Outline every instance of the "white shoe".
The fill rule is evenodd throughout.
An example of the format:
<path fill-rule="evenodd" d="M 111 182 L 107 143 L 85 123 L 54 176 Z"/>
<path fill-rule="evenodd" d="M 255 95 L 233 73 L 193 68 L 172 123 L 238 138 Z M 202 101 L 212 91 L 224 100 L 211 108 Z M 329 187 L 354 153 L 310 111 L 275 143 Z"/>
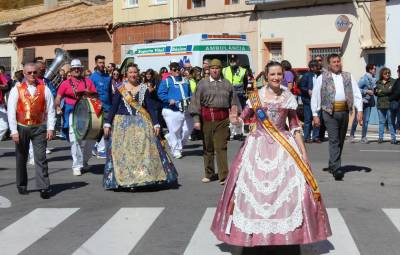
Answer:
<path fill-rule="evenodd" d="M 46 154 L 51 154 L 53 152 L 49 149 L 51 148 L 46 148 Z"/>
<path fill-rule="evenodd" d="M 34 165 L 35 163 L 34 164 L 34 159 L 32 158 L 31 157 L 28 161 L 29 166 L 30 165 Z"/>
<path fill-rule="evenodd" d="M 81 170 L 80 168 L 77 168 L 73 169 L 73 175 L 76 176 L 81 176 L 82 175 Z"/>
<path fill-rule="evenodd" d="M 178 153 L 174 155 L 174 158 L 177 159 L 181 159 L 183 157 L 181 153 Z"/>

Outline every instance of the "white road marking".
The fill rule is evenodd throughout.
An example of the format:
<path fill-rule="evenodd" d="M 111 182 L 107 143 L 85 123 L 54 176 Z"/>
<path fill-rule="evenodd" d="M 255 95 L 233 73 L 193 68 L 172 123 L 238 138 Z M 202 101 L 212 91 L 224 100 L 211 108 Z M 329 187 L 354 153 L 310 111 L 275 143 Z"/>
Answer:
<path fill-rule="evenodd" d="M 191 239 L 183 255 L 220 255 L 227 254 L 238 255 L 242 253 L 242 249 L 239 247 L 230 246 L 219 241 L 216 238 L 210 229 L 215 212 L 216 208 L 207 208 L 207 209 L 198 225 L 196 230 Z"/>
<path fill-rule="evenodd" d="M 309 245 L 301 245 L 301 255 L 321 255 L 325 254 L 338 255 L 360 255 L 360 253 L 343 218 L 340 213 L 338 209 L 334 208 L 329 208 L 327 210 L 332 231 L 332 236 L 328 238 L 328 241 L 324 241 L 317 243 Z"/>
<path fill-rule="evenodd" d="M 19 253 L 41 238 L 79 209 L 80 208 L 37 208 L 17 221 L 0 231 L 0 246 L 1 254 L 5 254 L 10 255 Z"/>
<path fill-rule="evenodd" d="M 396 153 L 400 153 L 400 150 L 360 150 L 360 152 L 389 152 Z"/>
<path fill-rule="evenodd" d="M 382 209 L 392 222 L 396 227 L 399 232 L 400 232 L 400 209 Z"/>
<path fill-rule="evenodd" d="M 6 198 L 2 196 L 0 196 L 0 208 L 7 208 L 11 207 L 12 204 L 11 201 Z"/>
<path fill-rule="evenodd" d="M 103 255 L 116 254 L 120 255 L 129 254 L 130 252 L 136 245 L 164 209 L 165 208 L 122 208 L 111 218 L 91 237 L 79 248 L 72 254 L 77 255 L 90 254 Z"/>

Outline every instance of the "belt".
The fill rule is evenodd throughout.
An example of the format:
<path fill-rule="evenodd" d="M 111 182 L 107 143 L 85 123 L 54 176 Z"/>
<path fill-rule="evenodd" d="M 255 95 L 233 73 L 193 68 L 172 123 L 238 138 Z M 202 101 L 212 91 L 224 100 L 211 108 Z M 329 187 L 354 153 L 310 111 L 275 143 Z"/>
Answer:
<path fill-rule="evenodd" d="M 202 107 L 201 110 L 201 114 L 203 121 L 211 121 L 211 122 L 215 121 L 219 121 L 227 119 L 229 116 L 229 110 L 226 108 L 216 108 L 206 107 Z"/>
<path fill-rule="evenodd" d="M 346 101 L 335 101 L 333 105 L 333 108 L 334 112 L 341 112 L 346 111 L 348 110 L 348 106 Z"/>

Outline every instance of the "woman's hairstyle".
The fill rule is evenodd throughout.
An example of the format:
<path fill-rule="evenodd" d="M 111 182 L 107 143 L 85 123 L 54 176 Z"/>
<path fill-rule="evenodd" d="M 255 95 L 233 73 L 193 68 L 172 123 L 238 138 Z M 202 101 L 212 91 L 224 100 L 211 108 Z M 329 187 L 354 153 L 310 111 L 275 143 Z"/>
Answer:
<path fill-rule="evenodd" d="M 379 73 L 379 80 L 383 80 L 383 75 L 386 71 L 387 72 L 391 73 L 391 70 L 389 68 L 385 67 L 381 68 L 381 69 Z"/>
<path fill-rule="evenodd" d="M 283 67 L 281 63 L 274 61 L 272 61 L 268 63 L 265 67 L 265 73 L 268 74 L 270 69 L 271 68 L 277 66 L 281 67 L 283 70 Z"/>
<path fill-rule="evenodd" d="M 129 68 L 135 68 L 138 73 L 140 72 L 140 69 L 139 69 L 137 64 L 130 62 L 132 63 L 128 63 L 126 67 L 125 74 L 126 75 L 127 75 Z"/>
<path fill-rule="evenodd" d="M 286 60 L 283 60 L 281 63 L 281 65 L 285 72 L 286 71 L 290 71 L 292 68 L 292 66 L 290 62 Z"/>

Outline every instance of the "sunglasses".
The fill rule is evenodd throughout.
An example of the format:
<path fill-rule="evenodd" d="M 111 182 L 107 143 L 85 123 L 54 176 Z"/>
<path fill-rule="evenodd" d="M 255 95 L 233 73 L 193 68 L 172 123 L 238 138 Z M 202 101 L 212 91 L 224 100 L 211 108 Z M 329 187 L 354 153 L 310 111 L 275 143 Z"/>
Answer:
<path fill-rule="evenodd" d="M 174 69 L 171 69 L 172 72 L 176 72 L 180 70 L 178 69 L 172 68 Z"/>
<path fill-rule="evenodd" d="M 72 71 L 77 71 L 81 72 L 82 70 L 82 68 L 78 67 L 74 67 L 76 68 L 71 68 Z"/>
<path fill-rule="evenodd" d="M 26 72 L 26 74 L 31 75 L 37 74 L 37 71 L 29 71 L 31 72 Z"/>

